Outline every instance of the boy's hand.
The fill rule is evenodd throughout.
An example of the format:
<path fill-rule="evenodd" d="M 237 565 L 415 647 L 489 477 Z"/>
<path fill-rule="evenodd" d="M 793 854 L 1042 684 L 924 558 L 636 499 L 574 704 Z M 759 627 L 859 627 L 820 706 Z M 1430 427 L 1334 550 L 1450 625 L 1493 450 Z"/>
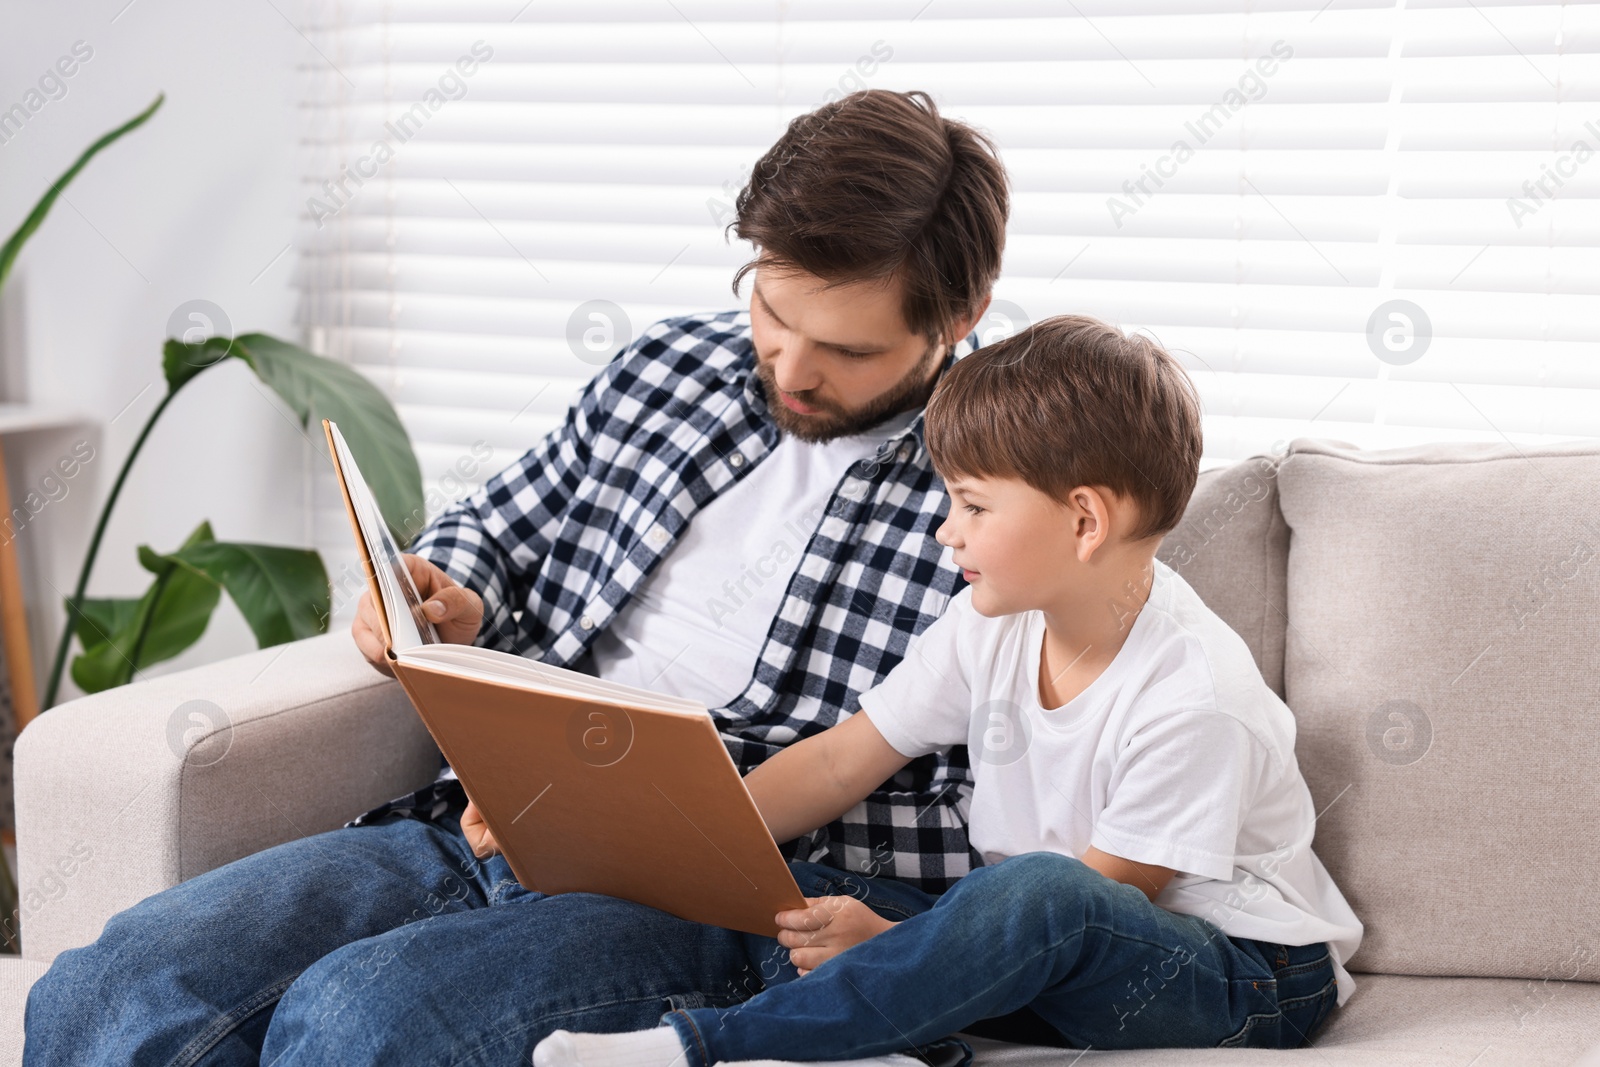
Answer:
<path fill-rule="evenodd" d="M 895 924 L 879 916 L 858 899 L 850 896 L 806 897 L 809 908 L 779 912 L 776 917 L 779 943 L 790 949 L 790 960 L 803 976 L 837 954 L 886 930 Z"/>
<path fill-rule="evenodd" d="M 499 847 L 476 805 L 469 798 L 460 820 L 460 824 L 467 842 L 476 857 L 483 859 L 499 853 Z"/>
<path fill-rule="evenodd" d="M 483 615 L 483 604 L 478 594 L 461 586 L 437 565 L 418 555 L 403 553 L 402 557 L 423 601 L 423 611 L 436 629 L 442 641 L 457 644 L 473 644 L 481 626 Z M 382 632 L 370 591 L 365 591 L 361 598 L 351 632 L 356 644 L 369 663 L 381 673 L 392 676 L 392 669 L 384 652 Z"/>

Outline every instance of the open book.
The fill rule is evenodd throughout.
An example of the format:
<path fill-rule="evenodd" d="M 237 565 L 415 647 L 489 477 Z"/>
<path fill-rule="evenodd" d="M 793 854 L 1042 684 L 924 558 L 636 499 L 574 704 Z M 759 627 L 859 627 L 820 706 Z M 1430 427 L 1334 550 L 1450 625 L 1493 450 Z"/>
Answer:
<path fill-rule="evenodd" d="M 337 426 L 324 419 L 324 429 L 371 590 L 391 667 L 432 736 L 482 814 L 517 879 L 528 889 L 550 894 L 583 890 L 625 898 L 686 919 L 774 937 L 776 912 L 805 906 L 804 899 L 720 738 L 707 708 L 699 702 L 631 687 L 477 645 L 444 644 L 421 609 L 421 597 Z"/>

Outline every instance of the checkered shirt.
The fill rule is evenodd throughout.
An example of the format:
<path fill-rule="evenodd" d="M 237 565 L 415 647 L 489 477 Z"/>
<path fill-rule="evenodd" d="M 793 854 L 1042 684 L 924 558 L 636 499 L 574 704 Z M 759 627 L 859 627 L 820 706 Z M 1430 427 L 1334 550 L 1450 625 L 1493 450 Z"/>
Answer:
<path fill-rule="evenodd" d="M 667 319 L 648 328 L 593 378 L 572 404 L 563 424 L 482 488 L 439 516 L 410 547 L 482 597 L 486 615 L 475 643 L 594 674 L 589 648 L 679 540 L 698 511 L 753 470 L 780 441 L 756 367 L 748 311 Z M 949 501 L 927 457 L 920 411 L 911 424 L 845 473 L 805 549 L 743 693 L 711 713 L 741 774 L 797 739 L 822 731 L 858 709 L 858 698 L 903 659 L 911 638 L 933 622 L 966 583 L 935 536 Z M 786 855 L 872 876 L 890 876 L 939 894 L 983 860 L 969 845 L 966 825 L 972 787 L 966 747 L 917 758 L 839 820 L 781 848 Z M 435 820 L 463 796 L 453 770 L 445 762 L 436 782 L 355 818 L 345 826 L 368 825 L 385 814 Z M 976 345 L 971 335 L 946 357 L 945 368 Z"/>

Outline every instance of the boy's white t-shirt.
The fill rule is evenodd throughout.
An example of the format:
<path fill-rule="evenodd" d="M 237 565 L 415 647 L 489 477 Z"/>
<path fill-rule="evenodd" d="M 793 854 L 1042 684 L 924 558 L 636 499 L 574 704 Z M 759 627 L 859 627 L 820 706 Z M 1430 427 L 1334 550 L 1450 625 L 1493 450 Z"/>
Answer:
<path fill-rule="evenodd" d="M 1328 942 L 1342 1006 L 1356 986 L 1343 965 L 1360 944 L 1363 927 L 1311 848 L 1316 812 L 1294 754 L 1295 722 L 1290 709 L 1267 687 L 1244 641 L 1209 609 L 1186 581 L 1157 560 L 1150 595 L 1112 663 L 1083 692 L 1057 709 L 1042 708 L 1038 684 L 1045 616 L 1037 610 L 988 619 L 975 610 L 970 586 L 953 598 L 945 613 L 912 641 L 904 660 L 859 702 L 891 747 L 911 758 L 959 743 L 968 743 L 974 778 L 968 838 L 988 863 L 1027 852 L 1050 851 L 1079 858 L 1089 846 L 1125 859 L 1173 868 L 1177 873 L 1154 902 L 1173 912 L 1204 917 L 1228 935 L 1291 945 Z"/>

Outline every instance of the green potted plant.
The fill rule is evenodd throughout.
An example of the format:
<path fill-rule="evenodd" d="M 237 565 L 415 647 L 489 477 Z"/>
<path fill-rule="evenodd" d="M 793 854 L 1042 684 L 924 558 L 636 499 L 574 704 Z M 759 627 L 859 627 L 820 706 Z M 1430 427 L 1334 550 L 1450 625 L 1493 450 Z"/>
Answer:
<path fill-rule="evenodd" d="M 68 622 L 60 636 L 40 710 L 54 706 L 63 670 L 75 637 L 81 649 L 71 665 L 74 682 L 87 693 L 127 683 L 141 669 L 178 655 L 200 638 L 224 592 L 234 601 L 262 648 L 326 632 L 332 605 L 326 569 L 317 551 L 297 547 L 217 540 L 208 521 L 201 521 L 181 545 L 166 553 L 138 545 L 139 562 L 153 577 L 141 597 L 88 597 L 87 587 L 107 524 L 132 465 L 176 395 L 206 370 L 232 359 L 242 362 L 287 405 L 303 429 L 325 417 L 338 422 L 399 543 L 407 544 L 424 510 L 420 472 L 410 441 L 391 404 L 373 384 L 352 368 L 263 333 L 240 335 L 167 339 L 162 354 L 167 391 L 134 442 L 101 509 L 72 594 L 65 600 Z M 143 112 L 95 141 L 54 184 L 0 249 L 0 287 L 4 282 L 24 242 L 38 229 L 62 190 L 98 152 L 146 122 L 164 102 L 161 95 Z M 17 914 L 16 885 L 0 854 L 0 913 Z M 13 925 L 0 926 L 0 951 L 19 951 Z"/>

